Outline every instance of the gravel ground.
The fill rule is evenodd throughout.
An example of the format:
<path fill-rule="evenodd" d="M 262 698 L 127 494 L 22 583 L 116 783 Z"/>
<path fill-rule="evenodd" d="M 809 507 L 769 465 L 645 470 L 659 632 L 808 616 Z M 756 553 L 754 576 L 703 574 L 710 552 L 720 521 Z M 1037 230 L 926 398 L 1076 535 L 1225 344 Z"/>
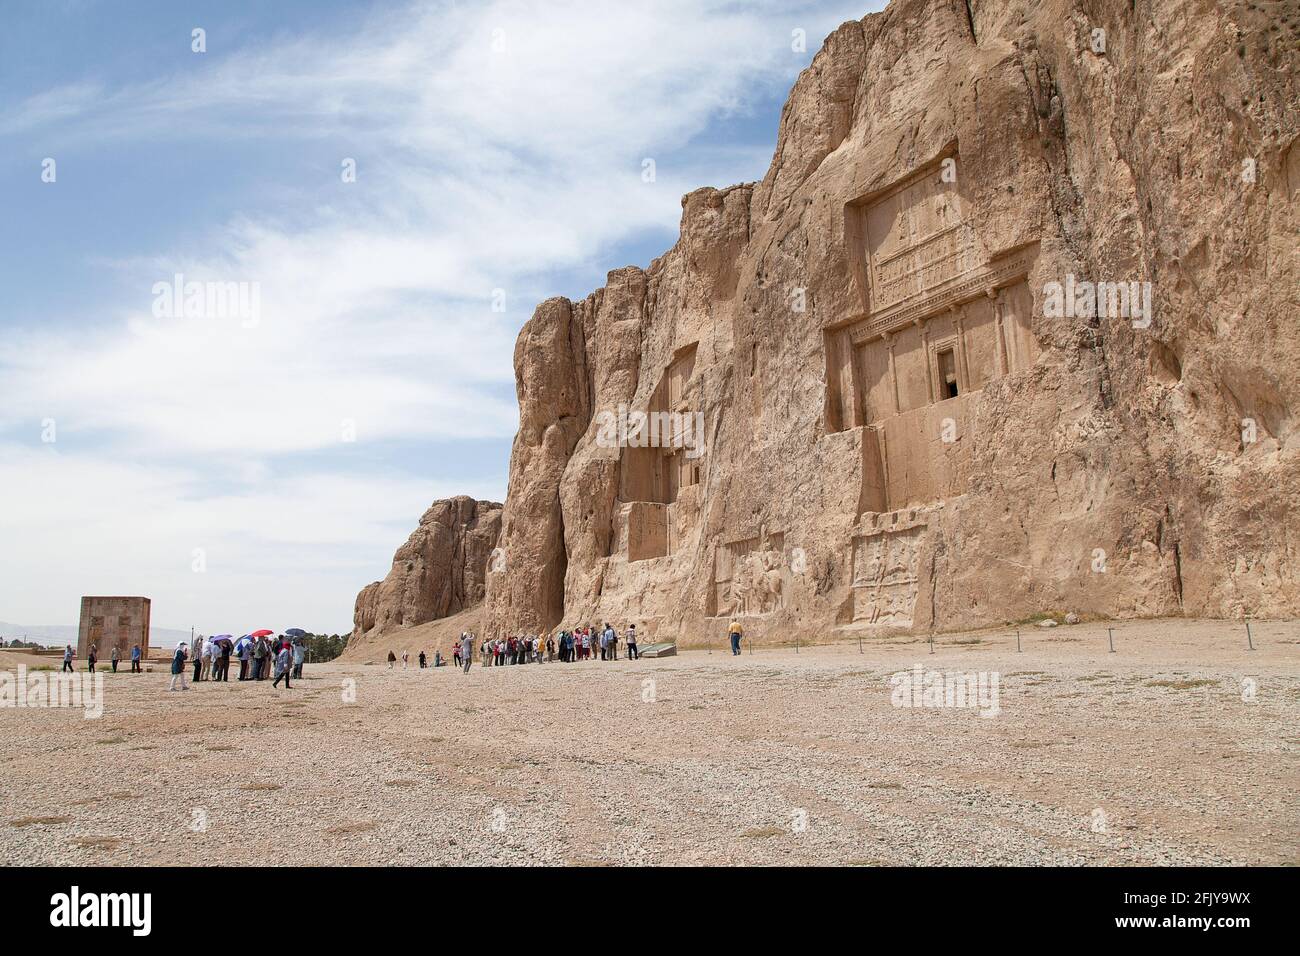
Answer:
<path fill-rule="evenodd" d="M 91 721 L 69 709 L 0 708 L 1 859 L 7 864 L 1067 864 L 1293 864 L 1300 863 L 1297 756 L 1300 745 L 1300 624 L 1255 624 L 1256 652 L 1248 651 L 1240 624 L 1147 620 L 1116 626 L 1117 654 L 1107 653 L 1105 625 L 1022 629 L 1023 653 L 1008 632 L 943 637 L 931 656 L 927 644 L 909 640 L 761 650 L 736 658 L 716 650 L 652 661 L 404 671 L 380 665 L 316 665 L 291 691 L 235 682 L 168 694 L 165 673 L 107 675 L 103 717 Z M 893 707 L 890 675 L 917 665 L 943 672 L 997 672 L 1000 713 L 983 718 L 976 709 Z"/>

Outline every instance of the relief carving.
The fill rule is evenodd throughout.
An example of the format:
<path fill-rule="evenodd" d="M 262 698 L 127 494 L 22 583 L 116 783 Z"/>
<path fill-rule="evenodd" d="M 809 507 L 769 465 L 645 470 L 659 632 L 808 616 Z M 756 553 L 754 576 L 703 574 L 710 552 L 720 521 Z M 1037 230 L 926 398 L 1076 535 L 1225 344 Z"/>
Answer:
<path fill-rule="evenodd" d="M 853 589 L 853 620 L 860 623 L 910 627 L 912 623 L 917 595 L 918 561 L 925 526 L 917 526 L 904 530 L 883 532 L 855 537 L 852 545 Z"/>
<path fill-rule="evenodd" d="M 718 546 L 715 558 L 715 578 L 716 612 L 719 616 L 756 616 L 770 613 L 784 606 L 783 569 L 785 564 L 783 552 L 783 533 L 773 533 L 762 538 L 754 537 Z"/>

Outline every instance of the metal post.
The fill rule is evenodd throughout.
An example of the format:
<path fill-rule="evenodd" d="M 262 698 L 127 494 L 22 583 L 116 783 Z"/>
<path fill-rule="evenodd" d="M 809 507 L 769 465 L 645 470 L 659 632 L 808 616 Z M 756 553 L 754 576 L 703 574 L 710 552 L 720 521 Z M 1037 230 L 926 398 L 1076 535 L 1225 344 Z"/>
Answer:
<path fill-rule="evenodd" d="M 932 629 L 929 636 L 929 642 L 930 648 L 929 653 L 932 654 L 934 653 L 934 633 Z"/>
<path fill-rule="evenodd" d="M 862 636 L 860 631 L 859 634 L 859 653 L 861 654 L 863 653 L 862 640 Z"/>
<path fill-rule="evenodd" d="M 1017 628 L 1016 630 L 1017 652 L 1020 654 L 1021 650 L 1020 631 Z"/>
<path fill-rule="evenodd" d="M 1115 649 L 1113 643 L 1113 628 L 1108 628 L 1109 650 L 1110 653 L 1115 653 Z"/>
<path fill-rule="evenodd" d="M 1248 648 L 1252 651 L 1254 650 L 1249 617 L 1246 620 L 1246 628 L 1248 640 Z"/>

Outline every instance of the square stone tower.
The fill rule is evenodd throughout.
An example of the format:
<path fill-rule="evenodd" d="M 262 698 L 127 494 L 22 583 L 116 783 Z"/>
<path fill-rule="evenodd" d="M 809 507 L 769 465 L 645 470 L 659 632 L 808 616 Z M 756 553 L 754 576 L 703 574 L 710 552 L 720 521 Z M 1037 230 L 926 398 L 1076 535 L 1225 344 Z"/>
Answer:
<path fill-rule="evenodd" d="M 123 661 L 129 661 L 131 648 L 136 644 L 140 645 L 143 659 L 148 659 L 150 651 L 149 644 L 151 604 L 150 598 L 135 596 L 82 596 L 77 648 L 78 660 L 85 662 L 91 644 L 96 646 L 98 660 L 106 661 L 110 658 L 113 645 L 119 647 Z"/>

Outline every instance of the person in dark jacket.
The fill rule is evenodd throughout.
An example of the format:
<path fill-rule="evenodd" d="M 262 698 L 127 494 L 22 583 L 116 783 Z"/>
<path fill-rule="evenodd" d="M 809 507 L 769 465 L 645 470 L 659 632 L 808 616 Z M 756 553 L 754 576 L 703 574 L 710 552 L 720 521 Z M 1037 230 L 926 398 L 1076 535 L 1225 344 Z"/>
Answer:
<path fill-rule="evenodd" d="M 171 682 L 168 691 L 175 691 L 178 678 L 181 690 L 189 690 L 185 678 L 185 664 L 188 651 L 186 642 L 181 642 L 177 647 L 173 656 L 171 667 Z"/>

